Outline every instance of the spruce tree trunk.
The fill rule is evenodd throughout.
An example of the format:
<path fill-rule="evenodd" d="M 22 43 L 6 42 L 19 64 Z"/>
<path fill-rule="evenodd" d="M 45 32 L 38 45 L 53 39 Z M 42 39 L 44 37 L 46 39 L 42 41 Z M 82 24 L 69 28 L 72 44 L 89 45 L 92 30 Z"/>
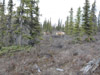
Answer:
<path fill-rule="evenodd" d="M 20 32 L 19 39 L 19 43 L 20 47 L 22 44 L 22 30 L 23 24 L 22 26 L 23 22 L 22 17 L 21 15 L 20 22 Z"/>
<path fill-rule="evenodd" d="M 8 31 L 7 29 L 8 41 L 8 46 L 9 46 L 13 45 L 13 41 L 12 28 L 12 19 L 13 7 L 13 0 L 9 0 L 8 7 L 8 23 L 7 21 L 8 25 L 8 28 L 7 26 Z"/>
<path fill-rule="evenodd" d="M 21 1 L 20 7 L 21 6 L 20 19 L 20 29 L 19 42 L 20 47 L 22 44 L 22 34 L 23 22 L 23 8 L 24 10 L 23 6 L 24 8 L 24 3 Z"/>
<path fill-rule="evenodd" d="M 3 0 L 3 5 L 1 9 L 2 10 L 1 13 L 2 13 L 1 18 L 1 26 L 2 24 L 1 29 L 1 44 L 5 43 L 4 42 L 4 31 L 3 33 L 4 29 L 5 21 L 4 22 L 5 18 L 4 20 L 5 16 L 5 13 L 4 15 L 5 11 L 5 0 Z"/>

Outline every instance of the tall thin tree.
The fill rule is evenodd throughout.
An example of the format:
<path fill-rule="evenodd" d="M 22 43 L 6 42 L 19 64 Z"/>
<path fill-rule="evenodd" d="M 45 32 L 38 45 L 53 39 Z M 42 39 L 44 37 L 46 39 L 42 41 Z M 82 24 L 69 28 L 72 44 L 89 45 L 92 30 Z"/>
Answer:
<path fill-rule="evenodd" d="M 25 0 L 21 0 L 20 3 L 20 15 L 19 19 L 20 23 L 20 29 L 19 42 L 20 47 L 22 44 L 22 33 L 23 25 L 24 19 L 23 21 L 24 9 L 24 4 Z"/>
<path fill-rule="evenodd" d="M 69 34 L 69 17 L 67 17 L 67 20 L 65 22 L 65 33 L 68 34 Z"/>
<path fill-rule="evenodd" d="M 82 26 L 84 30 L 84 33 L 88 36 L 87 41 L 90 41 L 91 40 L 92 32 L 92 25 L 90 25 L 90 5 L 88 0 L 85 0 L 85 4 L 83 8 L 83 25 Z"/>
<path fill-rule="evenodd" d="M 98 30 L 100 33 L 100 12 L 99 10 L 98 21 Z"/>
<path fill-rule="evenodd" d="M 75 29 L 74 33 L 76 37 L 79 37 L 80 33 L 80 29 L 81 19 L 81 8 L 79 7 L 77 12 L 75 25 L 74 31 Z"/>
<path fill-rule="evenodd" d="M 8 25 L 8 45 L 12 45 L 13 43 L 12 30 L 12 21 L 13 9 L 13 0 L 9 0 L 8 5 L 8 23 L 7 21 Z"/>
<path fill-rule="evenodd" d="M 93 35 L 95 35 L 97 31 L 97 22 L 96 11 L 95 13 L 96 9 L 96 0 L 92 5 L 91 11 L 90 14 L 90 25 L 92 25 L 92 29 L 93 31 L 92 30 Z"/>
<path fill-rule="evenodd" d="M 72 35 L 73 33 L 73 8 L 71 8 L 70 12 L 70 16 L 69 29 L 69 34 Z"/>

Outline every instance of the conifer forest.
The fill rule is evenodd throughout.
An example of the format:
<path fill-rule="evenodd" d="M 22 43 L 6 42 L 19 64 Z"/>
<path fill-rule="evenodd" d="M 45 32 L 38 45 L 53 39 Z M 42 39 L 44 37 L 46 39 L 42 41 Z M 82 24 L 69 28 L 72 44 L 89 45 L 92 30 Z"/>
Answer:
<path fill-rule="evenodd" d="M 16 0 L 0 0 L 0 75 L 100 75 L 100 10 L 97 9 L 97 1 L 95 0 L 91 5 L 91 0 L 83 0 L 84 2 L 82 8 L 80 5 L 77 9 L 77 11 L 75 11 L 73 7 L 65 10 L 69 10 L 68 14 L 66 11 L 66 19 L 65 21 L 59 17 L 58 22 L 54 25 L 52 18 L 46 19 L 49 17 L 45 18 L 42 22 L 40 22 L 42 15 L 41 10 L 40 12 L 41 7 L 39 6 L 40 2 L 39 0 L 18 0 L 19 4 L 17 7 L 16 4 L 18 2 L 13 2 Z M 56 10 L 55 7 L 54 10 Z M 59 11 L 61 11 L 60 8 Z M 45 2 L 44 5 L 46 4 Z M 55 5 L 56 7 L 56 2 Z"/>

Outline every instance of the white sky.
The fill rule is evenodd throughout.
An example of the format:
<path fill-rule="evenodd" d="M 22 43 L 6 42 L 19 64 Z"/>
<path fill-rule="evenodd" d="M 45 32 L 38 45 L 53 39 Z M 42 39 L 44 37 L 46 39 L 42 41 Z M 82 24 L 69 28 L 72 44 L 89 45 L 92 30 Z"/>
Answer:
<path fill-rule="evenodd" d="M 69 14 L 70 8 L 72 7 L 74 11 L 74 17 L 76 14 L 77 8 L 80 7 L 81 7 L 82 10 L 85 2 L 85 0 L 40 0 L 40 5 L 39 3 L 40 8 L 40 12 L 42 15 L 40 19 L 41 22 L 43 22 L 45 18 L 48 19 L 52 18 L 51 19 L 52 23 L 55 24 L 56 23 L 57 24 L 59 18 L 62 19 L 63 23 L 65 22 L 66 18 Z M 96 2 L 96 7 L 98 11 L 95 12 L 99 13 L 98 12 L 100 8 L 100 3 L 99 5 L 100 1 L 98 0 Z M 90 6 L 94 1 L 95 0 L 90 0 Z"/>
<path fill-rule="evenodd" d="M 40 21 L 42 24 L 45 19 L 50 19 L 51 17 L 52 24 L 57 24 L 58 22 L 59 17 L 61 20 L 62 18 L 63 25 L 65 21 L 67 16 L 69 15 L 70 8 L 72 7 L 74 11 L 74 17 L 76 14 L 77 8 L 80 6 L 83 10 L 83 8 L 85 1 L 86 0 L 40 0 L 39 6 L 40 8 L 40 14 L 42 14 L 41 18 L 40 16 Z M 100 10 L 100 3 L 99 5 L 100 1 L 98 0 L 96 0 L 96 5 L 97 11 L 96 10 L 97 15 Z M 17 2 L 20 0 L 13 0 L 16 5 L 20 4 Z M 90 5 L 93 5 L 91 4 L 95 1 L 93 0 L 88 0 L 90 1 Z M 9 0 L 5 0 L 7 1 Z"/>

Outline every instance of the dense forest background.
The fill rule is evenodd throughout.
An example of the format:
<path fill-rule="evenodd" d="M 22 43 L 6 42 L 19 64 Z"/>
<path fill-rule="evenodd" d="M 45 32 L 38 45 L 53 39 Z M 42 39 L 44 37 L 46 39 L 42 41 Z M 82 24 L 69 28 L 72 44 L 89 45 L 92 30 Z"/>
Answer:
<path fill-rule="evenodd" d="M 35 42 L 36 42 L 35 39 L 40 36 L 40 31 L 41 29 L 39 21 L 39 9 L 38 5 L 39 1 L 37 0 L 20 0 L 20 6 L 16 8 L 18 9 L 15 11 L 13 10 L 14 6 L 13 1 L 15 0 L 10 0 L 8 1 L 8 5 L 7 9 L 8 13 L 6 15 L 5 12 L 6 11 L 5 4 L 6 0 L 3 0 L 2 4 L 1 2 L 0 5 L 0 44 L 4 46 L 19 45 L 25 45 L 30 44 L 32 45 L 34 41 Z M 33 42 L 32 41 L 33 39 Z"/>
<path fill-rule="evenodd" d="M 39 12 L 39 8 L 38 3 L 39 5 L 39 0 L 20 0 L 20 6 L 18 6 L 16 11 L 13 9 L 15 5 L 13 3 L 14 0 L 9 0 L 8 2 L 8 6 L 6 10 L 5 4 L 6 0 L 3 0 L 3 2 L 0 2 L 0 45 L 2 46 L 6 46 L 19 45 L 17 46 L 26 45 L 32 45 L 32 46 L 36 43 L 38 43 L 41 39 L 41 35 L 42 37 L 43 32 L 45 32 L 49 34 L 51 34 L 56 31 L 62 31 L 66 33 L 66 35 L 69 35 L 75 37 L 75 40 L 81 41 L 82 36 L 88 36 L 83 40 L 89 41 L 93 41 L 96 39 L 92 36 L 96 35 L 96 33 L 100 31 L 100 12 L 97 17 L 96 14 L 96 2 L 95 0 L 91 7 L 88 0 L 85 0 L 85 3 L 83 8 L 79 7 L 77 10 L 77 12 L 76 17 L 73 17 L 73 14 L 74 12 L 72 7 L 69 12 L 70 14 L 71 15 L 67 16 L 64 26 L 62 23 L 62 21 L 60 18 L 58 21 L 58 25 L 52 25 L 51 19 L 47 20 L 46 18 L 45 20 L 43 24 L 43 26 L 39 21 L 39 16 L 40 16 Z M 5 13 L 5 11 L 8 11 L 8 13 Z"/>
<path fill-rule="evenodd" d="M 77 12 L 76 10 L 75 12 L 73 8 L 70 8 L 68 16 L 66 12 L 66 20 L 63 25 L 63 21 L 60 16 L 59 20 L 58 18 L 58 23 L 54 25 L 53 22 L 53 18 L 47 19 L 44 20 L 42 24 L 40 21 L 42 16 L 42 14 L 40 14 L 39 0 L 19 0 L 20 5 L 16 8 L 15 4 L 14 3 L 15 0 L 2 0 L 2 2 L 0 2 L 0 75 L 100 75 L 100 11 L 99 14 L 96 14 L 96 0 L 90 5 L 90 4 L 89 0 L 84 0 L 85 2 L 83 7 L 81 8 L 82 7 L 77 8 Z M 55 5 L 56 5 L 56 0 L 54 1 Z M 47 0 L 51 2 L 53 1 L 51 0 Z M 40 1 L 44 1 L 46 0 L 42 0 Z M 61 11 L 59 7 L 59 11 Z M 73 15 L 75 14 L 76 16 Z"/>

